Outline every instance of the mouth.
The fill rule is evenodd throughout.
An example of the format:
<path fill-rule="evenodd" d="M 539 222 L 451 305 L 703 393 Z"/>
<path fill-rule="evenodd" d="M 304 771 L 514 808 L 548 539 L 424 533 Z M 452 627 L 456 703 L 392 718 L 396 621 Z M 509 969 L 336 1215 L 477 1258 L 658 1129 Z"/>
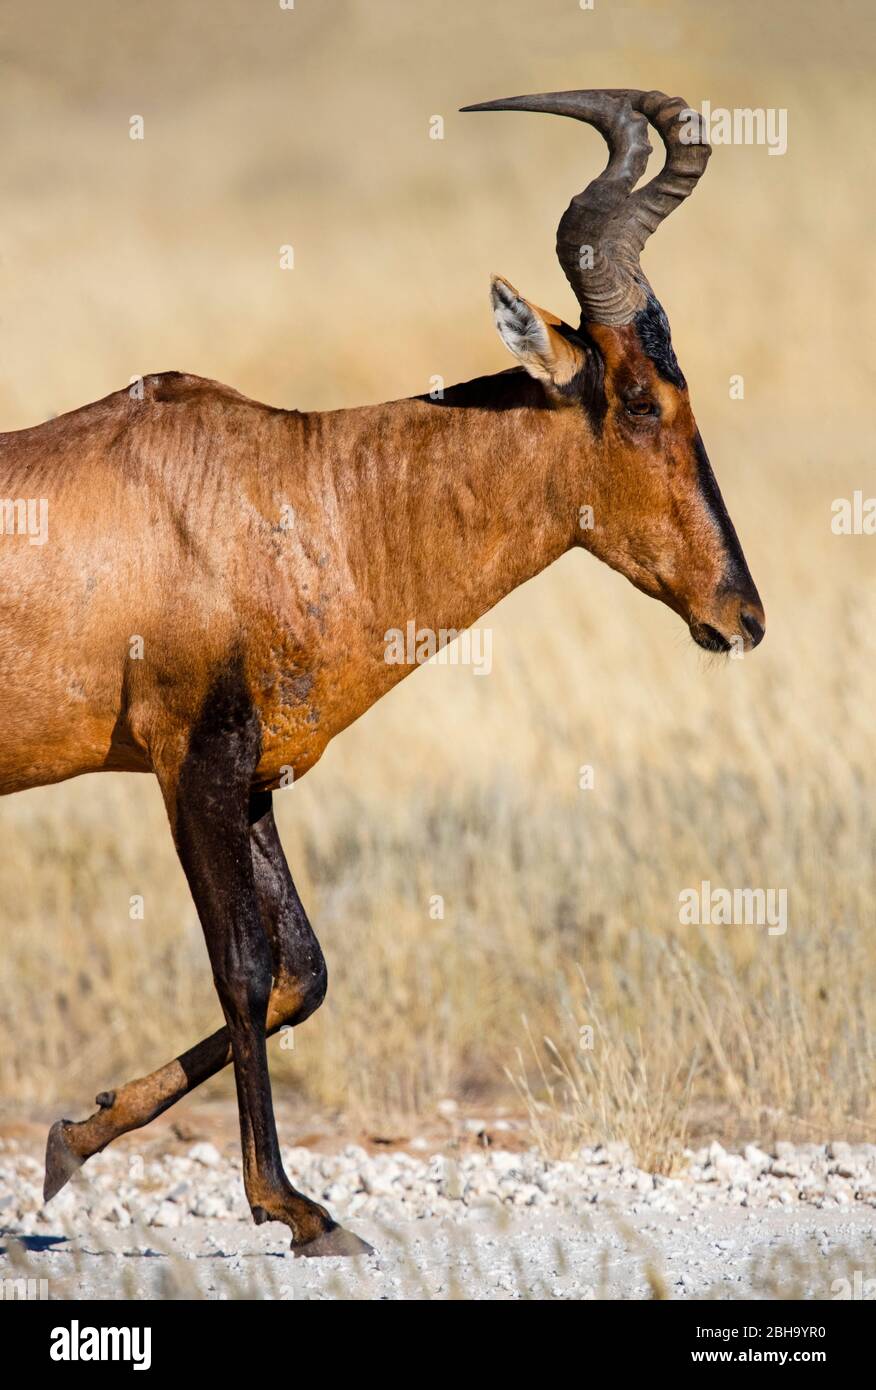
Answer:
<path fill-rule="evenodd" d="M 704 650 L 715 653 L 725 653 L 731 650 L 731 643 L 723 634 L 709 624 L 694 622 L 689 625 L 689 631 L 695 643 Z"/>

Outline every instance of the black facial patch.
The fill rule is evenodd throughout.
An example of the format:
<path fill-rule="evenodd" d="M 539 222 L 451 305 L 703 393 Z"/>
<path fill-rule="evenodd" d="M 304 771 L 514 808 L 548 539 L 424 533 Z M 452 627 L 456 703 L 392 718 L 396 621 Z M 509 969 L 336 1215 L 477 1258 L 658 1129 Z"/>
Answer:
<path fill-rule="evenodd" d="M 701 437 L 697 431 L 694 441 L 694 451 L 697 463 L 700 491 L 716 524 L 724 544 L 727 558 L 723 586 L 742 592 L 749 590 L 754 601 L 759 601 L 737 534 L 727 511 Z"/>
<path fill-rule="evenodd" d="M 686 383 L 673 350 L 668 320 L 664 310 L 653 294 L 649 294 L 646 306 L 635 316 L 634 323 L 642 348 L 663 378 L 679 389 L 683 389 Z"/>

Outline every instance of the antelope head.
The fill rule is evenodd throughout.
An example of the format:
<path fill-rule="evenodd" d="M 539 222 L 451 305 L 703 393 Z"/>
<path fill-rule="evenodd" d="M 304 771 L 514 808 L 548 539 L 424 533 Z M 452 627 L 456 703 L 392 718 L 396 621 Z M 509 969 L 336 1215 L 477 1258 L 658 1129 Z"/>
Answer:
<path fill-rule="evenodd" d="M 711 153 L 696 116 L 680 98 L 632 90 L 581 90 L 504 99 L 462 108 L 467 111 L 517 110 L 565 115 L 592 124 L 608 142 L 609 158 L 605 170 L 573 199 L 558 225 L 557 254 L 582 310 L 577 329 L 523 299 L 507 281 L 494 276 L 491 296 L 500 337 L 529 373 L 544 384 L 547 402 L 560 413 L 578 407 L 588 462 L 585 504 L 593 509 L 594 527 L 579 531 L 581 544 L 683 617 L 696 644 L 712 652 L 754 648 L 761 640 L 766 626 L 762 605 L 714 476 L 692 412 L 687 385 L 673 350 L 667 317 L 638 264 L 646 238 L 696 186 Z M 658 130 L 667 151 L 662 172 L 638 189 L 650 152 L 648 122 Z"/>

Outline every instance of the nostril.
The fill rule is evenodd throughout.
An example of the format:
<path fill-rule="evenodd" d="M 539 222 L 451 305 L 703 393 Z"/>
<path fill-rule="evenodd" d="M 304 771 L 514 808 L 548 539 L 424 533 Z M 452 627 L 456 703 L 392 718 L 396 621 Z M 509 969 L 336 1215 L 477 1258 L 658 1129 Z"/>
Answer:
<path fill-rule="evenodd" d="M 743 611 L 741 614 L 741 624 L 751 640 L 753 648 L 757 646 L 763 638 L 765 630 L 764 626 L 761 621 L 750 612 Z"/>

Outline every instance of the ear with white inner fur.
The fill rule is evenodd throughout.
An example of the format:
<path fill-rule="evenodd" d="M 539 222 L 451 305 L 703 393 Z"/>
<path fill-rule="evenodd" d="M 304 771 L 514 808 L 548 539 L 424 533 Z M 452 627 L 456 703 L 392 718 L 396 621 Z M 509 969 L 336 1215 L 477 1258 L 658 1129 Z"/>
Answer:
<path fill-rule="evenodd" d="M 494 274 L 491 284 L 491 299 L 496 326 L 503 343 L 531 375 L 548 385 L 560 387 L 569 383 L 584 363 L 584 353 L 553 327 L 563 321 L 523 299 L 508 281 Z"/>

